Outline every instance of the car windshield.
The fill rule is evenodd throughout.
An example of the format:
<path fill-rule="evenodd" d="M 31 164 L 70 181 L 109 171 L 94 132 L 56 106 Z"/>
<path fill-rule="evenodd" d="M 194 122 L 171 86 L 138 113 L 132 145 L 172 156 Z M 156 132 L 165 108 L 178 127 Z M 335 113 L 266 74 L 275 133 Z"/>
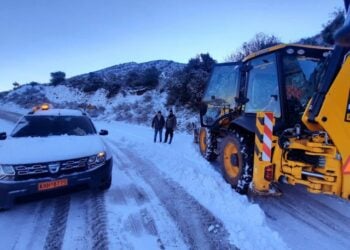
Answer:
<path fill-rule="evenodd" d="M 88 117 L 84 116 L 24 116 L 18 123 L 14 129 L 12 133 L 12 137 L 43 137 L 64 135 L 79 136 L 91 135 L 97 133 L 91 121 Z"/>

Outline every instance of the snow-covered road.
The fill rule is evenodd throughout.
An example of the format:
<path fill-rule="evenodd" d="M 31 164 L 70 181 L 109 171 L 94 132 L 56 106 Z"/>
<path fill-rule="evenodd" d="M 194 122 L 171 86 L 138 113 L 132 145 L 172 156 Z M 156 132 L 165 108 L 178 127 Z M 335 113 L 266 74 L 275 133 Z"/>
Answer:
<path fill-rule="evenodd" d="M 114 122 L 96 122 L 98 128 L 106 128 L 111 132 L 106 141 L 112 149 L 114 157 L 113 183 L 111 188 L 104 193 L 92 192 L 88 190 L 46 199 L 41 199 L 17 205 L 12 210 L 0 212 L 0 237 L 1 249 L 51 249 L 55 248 L 72 249 L 257 249 L 265 248 L 270 249 L 348 249 L 350 245 L 348 237 L 350 230 L 350 203 L 334 197 L 308 194 L 303 189 L 287 186 L 283 187 L 285 195 L 280 198 L 255 198 L 250 202 L 247 197 L 238 195 L 224 181 L 217 169 L 202 159 L 190 136 L 185 134 L 175 134 L 173 145 L 152 142 L 152 130 L 146 127 Z M 6 121 L 0 121 L 0 130 L 8 130 L 14 125 Z M 9 120 L 8 115 L 3 116 L 0 112 L 0 118 Z"/>

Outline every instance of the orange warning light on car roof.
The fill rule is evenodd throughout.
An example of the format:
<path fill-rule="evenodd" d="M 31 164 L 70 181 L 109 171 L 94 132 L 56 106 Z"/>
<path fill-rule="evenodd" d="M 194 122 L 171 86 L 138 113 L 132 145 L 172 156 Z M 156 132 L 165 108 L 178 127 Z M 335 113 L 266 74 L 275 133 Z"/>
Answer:
<path fill-rule="evenodd" d="M 45 103 L 41 105 L 34 106 L 32 110 L 32 113 L 34 113 L 39 110 L 45 110 L 43 111 L 48 110 L 50 109 L 50 105 L 46 103 Z"/>
<path fill-rule="evenodd" d="M 48 110 L 49 108 L 49 104 L 42 104 L 41 106 L 41 110 Z"/>

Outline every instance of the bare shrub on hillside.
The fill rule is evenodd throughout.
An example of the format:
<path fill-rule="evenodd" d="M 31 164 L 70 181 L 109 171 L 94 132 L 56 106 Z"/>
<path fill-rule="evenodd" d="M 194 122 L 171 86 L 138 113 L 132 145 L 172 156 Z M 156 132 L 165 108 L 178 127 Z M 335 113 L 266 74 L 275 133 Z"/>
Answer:
<path fill-rule="evenodd" d="M 232 61 L 234 62 L 242 60 L 245 57 L 253 53 L 258 51 L 281 43 L 280 39 L 273 35 L 269 35 L 261 32 L 261 33 L 256 34 L 250 41 L 246 42 L 244 42 L 240 48 L 230 55 L 228 57 L 225 61 Z"/>

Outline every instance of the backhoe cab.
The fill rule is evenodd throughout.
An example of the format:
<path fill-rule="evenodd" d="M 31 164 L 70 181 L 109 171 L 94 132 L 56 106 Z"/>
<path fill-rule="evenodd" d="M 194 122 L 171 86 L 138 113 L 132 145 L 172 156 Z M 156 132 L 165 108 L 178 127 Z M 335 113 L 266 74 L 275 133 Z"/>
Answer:
<path fill-rule="evenodd" d="M 348 50 L 337 46 L 333 49 L 322 47 L 291 44 L 281 44 L 253 53 L 240 62 L 219 64 L 214 67 L 203 99 L 200 113 L 201 127 L 199 134 L 199 147 L 202 154 L 209 162 L 219 158 L 225 179 L 240 193 L 245 193 L 249 190 L 259 194 L 276 194 L 276 183 L 282 180 L 290 184 L 300 184 L 306 186 L 310 192 L 333 194 L 349 199 L 350 191 L 350 147 L 348 141 L 350 137 L 350 105 L 348 73 L 350 69 L 350 59 L 345 56 Z"/>
<path fill-rule="evenodd" d="M 230 119 L 240 117 L 236 123 L 251 132 L 255 132 L 255 119 L 256 113 L 262 111 L 269 112 L 273 112 L 278 121 L 276 125 L 280 128 L 288 127 L 292 124 L 299 122 L 308 102 L 317 88 L 317 83 L 316 79 L 320 73 L 322 63 L 330 53 L 330 48 L 298 45 L 278 45 L 248 56 L 242 62 L 221 64 L 216 65 L 210 78 L 207 89 L 203 98 L 203 104 L 201 118 L 201 122 L 203 127 L 215 128 L 220 126 L 226 117 L 222 116 L 227 113 L 237 113 Z"/>

